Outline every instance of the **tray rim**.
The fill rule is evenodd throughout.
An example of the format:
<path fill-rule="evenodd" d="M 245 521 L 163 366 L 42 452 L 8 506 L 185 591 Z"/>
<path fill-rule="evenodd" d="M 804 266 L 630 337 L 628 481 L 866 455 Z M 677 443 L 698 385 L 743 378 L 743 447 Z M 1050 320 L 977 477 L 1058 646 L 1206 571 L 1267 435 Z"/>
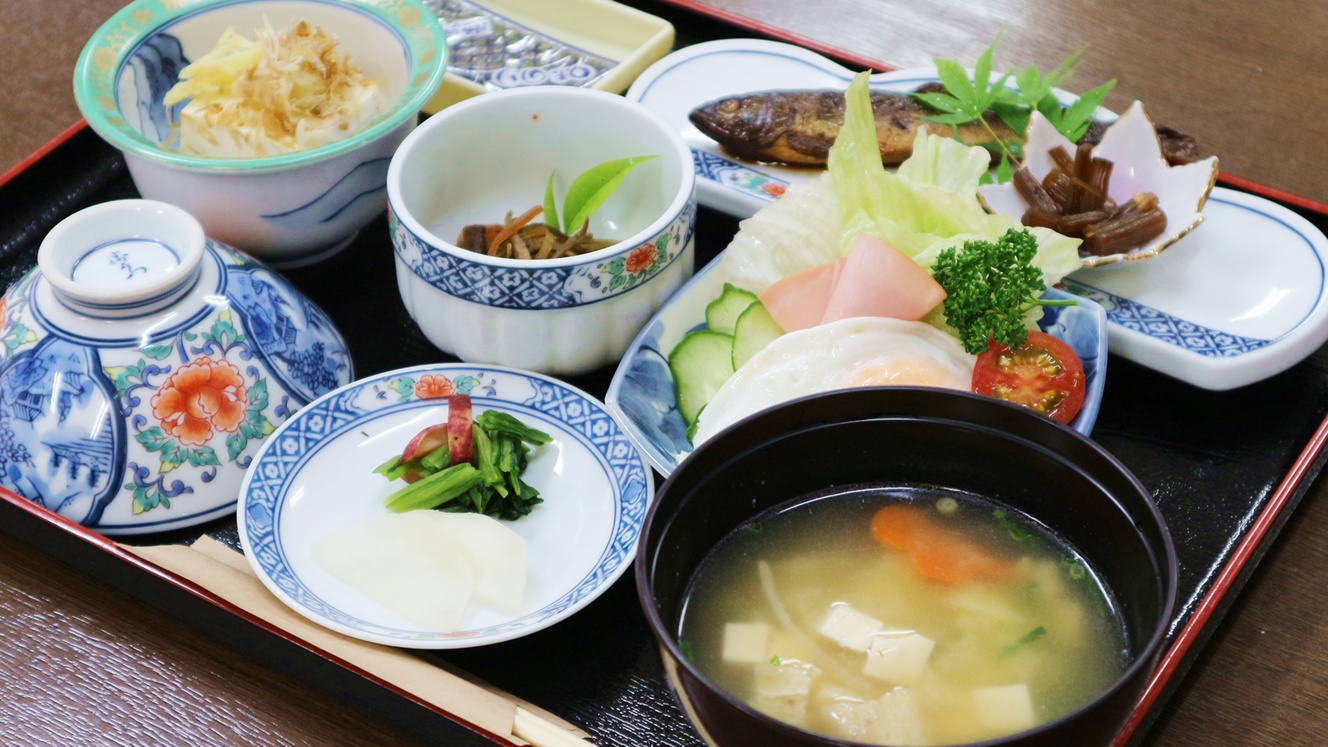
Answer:
<path fill-rule="evenodd" d="M 90 547 L 140 570 L 226 612 L 254 626 L 328 662 L 334 664 L 455 723 L 496 744 L 508 747 L 518 747 L 518 743 L 486 730 L 461 716 L 440 708 L 314 644 L 269 622 L 223 598 L 202 586 L 122 547 L 112 538 L 102 535 L 21 497 L 4 487 L 0 487 L 0 500 L 7 511 L 17 510 L 87 543 Z M 10 532 L 7 524 L 3 531 L 22 541 L 26 540 Z M 55 559 L 83 570 L 60 556 Z"/>
<path fill-rule="evenodd" d="M 1163 652 L 1142 695 L 1111 746 L 1122 747 L 1136 741 L 1168 696 L 1168 688 L 1178 683 L 1214 625 L 1219 624 L 1227 606 L 1241 589 L 1328 459 L 1328 415 L 1321 420 L 1198 604 L 1194 607 L 1170 646 Z M 354 674 L 493 743 L 515 747 L 517 743 L 487 731 L 453 713 L 440 708 L 248 612 L 187 579 L 120 547 L 115 541 L 75 523 L 0 487 L 0 511 L 19 511 L 152 577 L 234 616 L 289 644 Z M 735 28 L 805 47 L 850 65 L 884 72 L 897 68 L 781 28 L 693 0 L 657 0 L 699 15 L 707 16 Z M 1226 172 L 1219 172 L 1218 183 L 1328 217 L 1328 205 Z M 63 145 L 90 129 L 87 121 L 80 119 L 0 175 L 0 188 L 42 163 Z M 26 543 L 28 539 L 11 531 L 7 522 L 0 530 Z M 82 571 L 87 570 L 59 556 L 55 558 Z"/>

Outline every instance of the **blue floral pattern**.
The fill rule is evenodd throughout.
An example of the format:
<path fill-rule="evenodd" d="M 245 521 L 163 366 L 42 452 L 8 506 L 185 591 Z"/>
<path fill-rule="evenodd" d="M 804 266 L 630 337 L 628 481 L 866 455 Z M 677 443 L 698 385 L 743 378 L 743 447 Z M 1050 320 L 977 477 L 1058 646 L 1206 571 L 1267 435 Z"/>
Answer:
<path fill-rule="evenodd" d="M 10 288 L 0 302 L 0 440 L 0 485 L 65 517 L 109 534 L 186 526 L 232 510 L 235 489 L 262 441 L 294 410 L 352 378 L 346 345 L 325 315 L 274 273 L 228 247 L 209 242 L 204 253 L 202 280 L 187 294 L 193 310 L 164 312 L 147 337 L 72 314 L 51 298 L 37 269 Z"/>
<path fill-rule="evenodd" d="M 768 175 L 730 159 L 696 148 L 692 148 L 694 166 L 697 176 L 717 183 L 722 186 L 733 189 L 767 202 L 772 202 L 783 195 L 790 183 L 784 180 Z"/>
<path fill-rule="evenodd" d="M 1153 307 L 1067 278 L 1065 287 L 1076 295 L 1094 300 L 1104 307 L 1109 322 L 1205 357 L 1228 358 L 1244 355 L 1272 344 L 1275 340 L 1246 337 L 1214 329 L 1173 316 Z"/>
<path fill-rule="evenodd" d="M 652 492 L 650 476 L 638 453 L 600 403 L 554 379 L 509 369 L 450 364 L 409 369 L 363 379 L 303 410 L 274 435 L 259 453 L 244 495 L 240 522 L 247 553 L 256 561 L 263 575 L 295 604 L 309 613 L 354 630 L 401 641 L 448 641 L 500 635 L 524 628 L 533 628 L 590 601 L 630 564 Z M 614 525 L 595 564 L 571 589 L 540 609 L 490 628 L 448 634 L 400 629 L 381 625 L 348 614 L 316 595 L 292 565 L 281 542 L 281 516 L 303 465 L 342 434 L 364 429 L 367 423 L 408 409 L 430 405 L 432 397 L 421 395 L 421 382 L 433 381 L 439 387 L 443 379 L 450 383 L 465 382 L 478 406 L 509 407 L 518 414 L 525 410 L 558 422 L 595 456 L 613 490 Z"/>
<path fill-rule="evenodd" d="M 679 258 L 693 241 L 696 201 L 690 199 L 685 209 L 657 235 L 639 245 L 619 249 L 610 254 L 603 250 L 587 256 L 587 262 L 557 267 L 502 267 L 471 260 L 438 250 L 412 232 L 389 210 L 390 232 L 397 257 L 416 275 L 444 293 L 482 305 L 512 309 L 557 309 L 585 305 L 617 296 L 653 278 Z M 645 266 L 633 267 L 632 258 L 647 250 L 654 254 Z"/>

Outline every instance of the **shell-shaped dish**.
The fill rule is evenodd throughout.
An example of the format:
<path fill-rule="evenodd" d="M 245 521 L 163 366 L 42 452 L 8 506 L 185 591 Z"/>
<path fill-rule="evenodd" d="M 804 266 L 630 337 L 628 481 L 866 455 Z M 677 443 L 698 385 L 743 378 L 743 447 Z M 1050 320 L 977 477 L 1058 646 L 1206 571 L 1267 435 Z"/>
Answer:
<path fill-rule="evenodd" d="M 1145 245 L 1123 253 L 1083 256 L 1084 266 L 1098 266 L 1125 260 L 1132 261 L 1154 257 L 1198 226 L 1203 220 L 1203 209 L 1218 174 L 1218 159 L 1213 157 L 1182 165 L 1170 166 L 1164 157 L 1155 126 L 1137 100 L 1105 133 L 1093 152 L 1094 156 L 1109 160 L 1114 163 L 1108 194 L 1119 205 L 1142 191 L 1155 194 L 1168 222 L 1162 234 Z M 1025 147 L 1025 165 L 1040 182 L 1055 167 L 1050 152 L 1060 145 L 1072 154 L 1076 147 L 1055 129 L 1045 117 L 1035 112 L 1030 120 Z M 989 211 L 1020 217 L 1029 206 L 1011 183 L 983 185 L 978 192 Z"/>

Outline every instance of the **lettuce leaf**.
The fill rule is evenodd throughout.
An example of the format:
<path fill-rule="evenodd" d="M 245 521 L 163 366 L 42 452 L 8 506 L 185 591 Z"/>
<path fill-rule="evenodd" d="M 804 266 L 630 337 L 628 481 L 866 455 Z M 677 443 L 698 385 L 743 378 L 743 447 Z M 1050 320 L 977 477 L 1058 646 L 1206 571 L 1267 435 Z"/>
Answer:
<path fill-rule="evenodd" d="M 840 205 L 842 221 L 840 240 L 841 254 L 847 254 L 859 233 L 871 233 L 908 255 L 924 267 L 930 267 L 942 250 L 975 239 L 994 241 L 1019 222 L 1010 216 L 988 214 L 977 197 L 978 181 L 991 164 L 987 150 L 921 131 L 916 135 L 912 154 L 893 175 L 882 166 L 868 87 L 869 73 L 857 74 L 846 93 L 846 120 L 829 155 L 828 169 L 833 178 Z M 1077 251 L 1079 241 L 1045 229 L 1033 229 L 1040 249 L 1033 263 L 1041 269 L 1048 288 L 1081 265 Z"/>
<path fill-rule="evenodd" d="M 970 240 L 994 241 L 1019 223 L 1014 217 L 988 214 L 977 197 L 978 181 L 990 165 L 990 156 L 984 148 L 966 146 L 952 139 L 922 132 L 916 136 L 912 155 L 892 174 L 882 166 L 866 72 L 854 78 L 846 94 L 846 120 L 829 155 L 828 176 L 790 187 L 784 196 L 741 223 L 740 229 L 724 256 L 725 279 L 758 293 L 780 278 L 848 254 L 859 233 L 871 233 L 914 259 L 920 265 L 929 269 L 941 252 Z M 1049 288 L 1081 265 L 1077 250 L 1079 241 L 1046 229 L 1034 228 L 1040 249 L 1034 261 Z"/>

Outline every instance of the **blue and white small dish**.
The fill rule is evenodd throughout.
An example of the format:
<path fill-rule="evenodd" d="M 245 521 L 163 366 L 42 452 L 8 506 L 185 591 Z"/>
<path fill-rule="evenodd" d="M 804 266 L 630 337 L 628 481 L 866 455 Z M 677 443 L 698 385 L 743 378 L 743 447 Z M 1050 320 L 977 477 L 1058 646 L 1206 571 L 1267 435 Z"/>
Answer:
<path fill-rule="evenodd" d="M 1098 301 L 1107 313 L 1109 350 L 1138 363 L 1207 390 L 1226 390 L 1250 384 L 1277 374 L 1298 363 L 1328 341 L 1328 238 L 1315 226 L 1291 210 L 1258 196 L 1219 187 L 1212 189 L 1204 210 L 1205 223 L 1158 256 L 1141 263 L 1128 262 L 1079 270 L 1064 280 L 1069 292 Z"/>
<path fill-rule="evenodd" d="M 320 398 L 283 424 L 260 451 L 241 490 L 237 521 L 243 549 L 258 577 L 278 598 L 312 621 L 348 636 L 392 646 L 435 649 L 473 647 L 513 639 L 548 627 L 580 610 L 610 586 L 631 563 L 646 510 L 654 495 L 649 467 L 600 402 L 574 387 L 542 375 L 503 367 L 450 363 L 396 370 L 360 380 Z M 478 608 L 468 608 L 456 633 L 421 630 L 336 579 L 312 559 L 313 543 L 360 520 L 388 513 L 383 501 L 395 488 L 371 470 L 401 450 L 420 429 L 448 420 L 445 394 L 469 393 L 475 412 L 498 408 L 551 435 L 554 441 L 535 450 L 523 479 L 540 490 L 543 500 L 528 516 L 505 524 L 524 538 L 528 549 L 529 575 L 524 608 L 516 617 Z"/>
<path fill-rule="evenodd" d="M 638 104 L 599 90 L 545 86 L 495 92 L 456 103 L 429 118 L 401 144 L 388 167 L 387 192 L 399 287 L 405 307 L 433 345 L 464 360 L 560 374 L 580 374 L 616 362 L 645 322 L 692 273 L 696 211 L 695 176 L 687 146 L 670 126 Z M 581 172 L 612 159 L 655 156 L 634 169 L 589 221 L 592 234 L 618 243 L 580 255 L 541 259 L 493 257 L 456 246 L 455 240 L 466 225 L 501 223 L 507 212 L 517 215 L 542 202 L 552 174 L 562 190 Z"/>
<path fill-rule="evenodd" d="M 668 476 L 693 449 L 686 435 L 687 427 L 679 411 L 668 355 L 687 332 L 705 325 L 705 306 L 720 295 L 725 279 L 721 266 L 722 253 L 672 298 L 648 324 L 627 351 L 615 373 L 606 396 L 607 407 L 636 445 L 659 473 Z M 1070 427 L 1086 435 L 1090 434 L 1101 406 L 1107 356 L 1106 315 L 1098 304 L 1084 297 L 1073 307 L 1047 307 L 1040 323 L 1044 331 L 1068 343 L 1083 360 L 1087 385 L 1083 407 Z M 1054 288 L 1045 297 L 1053 299 L 1075 298 Z"/>
<path fill-rule="evenodd" d="M 345 247 L 360 228 L 382 213 L 387 163 L 398 144 L 415 126 L 419 111 L 441 84 L 447 64 L 446 36 L 434 13 L 420 0 L 192 0 L 188 2 L 135 0 L 110 18 L 88 41 L 75 67 L 74 88 L 79 109 L 95 132 L 122 152 L 140 195 L 176 205 L 194 214 L 210 237 L 251 253 L 275 265 L 290 267 L 313 263 Z M 335 36 L 349 60 L 380 86 L 387 104 L 357 132 L 334 142 L 302 151 L 251 158 L 198 156 L 180 152 L 171 133 L 185 102 L 167 108 L 162 101 L 186 65 L 211 51 L 228 27 L 247 38 L 266 26 L 280 30 L 303 20 Z"/>
<path fill-rule="evenodd" d="M 178 207 L 146 200 L 124 200 L 98 204 L 67 217 L 43 239 L 37 266 L 7 290 L 0 302 L 0 485 L 60 515 L 108 535 L 135 534 L 184 528 L 232 513 L 243 475 L 261 444 L 295 409 L 353 379 L 351 359 L 344 340 L 325 314 L 276 273 L 228 247 L 206 240 L 199 223 Z"/>

